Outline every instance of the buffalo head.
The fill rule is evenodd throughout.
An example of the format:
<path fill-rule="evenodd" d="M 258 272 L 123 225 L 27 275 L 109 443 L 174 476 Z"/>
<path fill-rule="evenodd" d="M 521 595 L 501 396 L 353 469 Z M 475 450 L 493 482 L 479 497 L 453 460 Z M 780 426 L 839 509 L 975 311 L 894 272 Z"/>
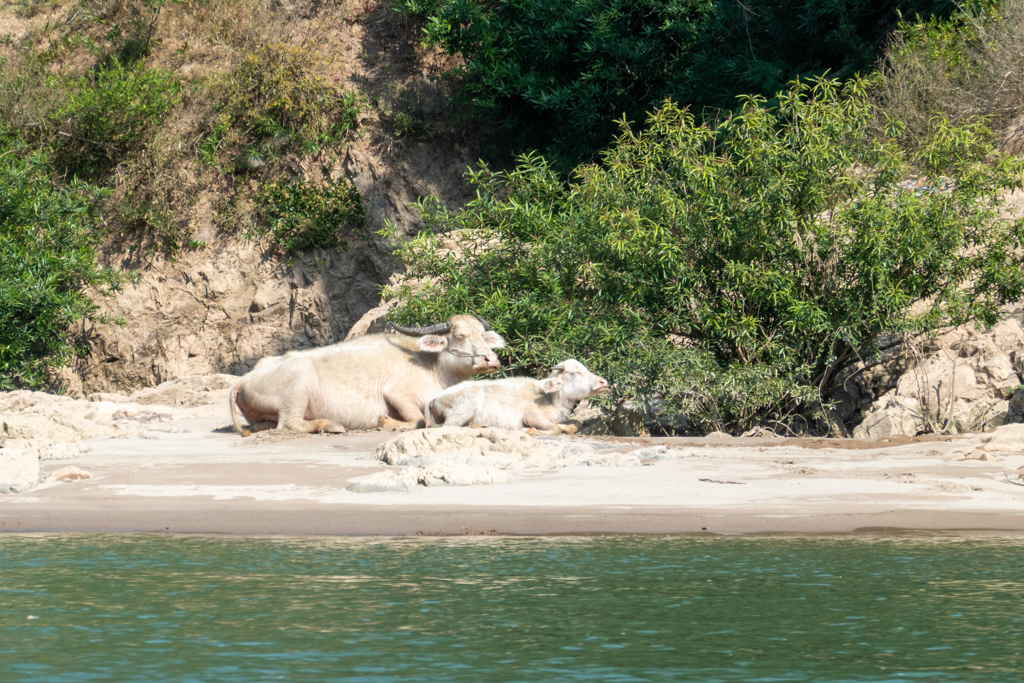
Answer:
<path fill-rule="evenodd" d="M 403 334 L 420 337 L 417 345 L 422 352 L 442 354 L 441 363 L 458 374 L 467 376 L 495 372 L 500 366 L 500 362 L 492 349 L 504 347 L 505 341 L 500 335 L 493 331 L 483 319 L 472 315 L 454 315 L 446 322 L 426 327 L 405 327 L 391 324 L 392 328 Z"/>

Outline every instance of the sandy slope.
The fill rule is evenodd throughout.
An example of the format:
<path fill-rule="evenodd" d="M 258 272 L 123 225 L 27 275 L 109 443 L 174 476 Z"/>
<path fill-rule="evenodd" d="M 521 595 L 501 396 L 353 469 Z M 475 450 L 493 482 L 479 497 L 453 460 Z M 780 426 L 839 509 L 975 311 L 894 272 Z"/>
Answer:
<path fill-rule="evenodd" d="M 840 532 L 871 528 L 1024 530 L 1024 487 L 1007 482 L 1024 464 L 1024 451 L 998 452 L 998 461 L 959 460 L 982 442 L 982 435 L 942 441 L 906 439 L 874 443 L 846 441 L 763 439 L 590 439 L 606 452 L 625 452 L 653 444 L 667 444 L 679 454 L 675 459 L 648 461 L 636 467 L 574 467 L 515 471 L 507 483 L 472 486 L 418 487 L 406 493 L 354 493 L 345 489 L 353 478 L 388 469 L 372 456 L 374 448 L 395 435 L 376 431 L 338 436 L 297 436 L 268 432 L 244 440 L 227 430 L 218 406 L 202 406 L 171 423 L 157 424 L 143 435 L 83 441 L 84 453 L 75 459 L 43 462 L 44 471 L 76 464 L 93 478 L 71 483 L 47 483 L 25 494 L 0 496 L 0 531 L 104 530 L 272 534 L 647 533 Z"/>

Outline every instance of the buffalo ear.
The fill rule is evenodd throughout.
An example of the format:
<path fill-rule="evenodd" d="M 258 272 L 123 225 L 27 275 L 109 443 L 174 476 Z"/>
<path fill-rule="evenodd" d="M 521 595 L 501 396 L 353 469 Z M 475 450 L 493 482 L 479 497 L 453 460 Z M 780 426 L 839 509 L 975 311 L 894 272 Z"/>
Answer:
<path fill-rule="evenodd" d="M 557 392 L 563 386 L 563 381 L 561 377 L 554 377 L 543 380 L 540 387 L 542 392 L 546 394 Z"/>
<path fill-rule="evenodd" d="M 505 347 L 505 340 L 497 333 L 493 331 L 488 331 L 483 333 L 483 341 L 492 349 Z"/>
<path fill-rule="evenodd" d="M 445 350 L 448 344 L 448 340 L 446 336 L 430 335 L 425 335 L 418 338 L 417 343 L 419 350 L 430 353 L 439 353 Z"/>

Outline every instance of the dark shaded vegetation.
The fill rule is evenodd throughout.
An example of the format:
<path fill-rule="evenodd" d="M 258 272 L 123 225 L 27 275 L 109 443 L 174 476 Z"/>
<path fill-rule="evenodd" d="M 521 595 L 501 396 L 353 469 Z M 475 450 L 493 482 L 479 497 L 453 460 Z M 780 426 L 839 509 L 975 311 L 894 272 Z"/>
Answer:
<path fill-rule="evenodd" d="M 500 0 L 402 0 L 402 10 L 426 19 L 424 42 L 465 58 L 456 74 L 463 86 L 462 96 L 482 119 L 498 123 L 502 146 L 515 152 L 537 149 L 559 170 L 567 174 L 577 163 L 594 161 L 616 134 L 619 117 L 642 125 L 649 113 L 667 97 L 710 119 L 737 107 L 737 96 L 756 93 L 772 99 L 791 80 L 825 74 L 841 78 L 872 69 L 886 40 L 902 18 L 946 19 L 959 5 L 949 0 L 613 0 Z M 992 4 L 981 0 L 965 3 L 971 8 Z"/>

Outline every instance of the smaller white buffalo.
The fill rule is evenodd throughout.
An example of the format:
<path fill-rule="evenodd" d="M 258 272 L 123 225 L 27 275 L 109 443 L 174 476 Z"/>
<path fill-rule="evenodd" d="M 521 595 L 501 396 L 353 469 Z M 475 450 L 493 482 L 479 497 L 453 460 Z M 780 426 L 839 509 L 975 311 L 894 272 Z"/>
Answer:
<path fill-rule="evenodd" d="M 580 401 L 608 389 L 609 385 L 607 380 L 592 373 L 581 363 L 569 358 L 555 367 L 549 377 L 543 380 L 530 378 L 509 378 L 487 381 L 465 381 L 444 390 L 428 402 L 425 412 L 426 424 L 431 427 L 446 426 L 483 426 L 513 430 L 526 428 L 532 431 L 553 434 L 576 432 L 575 425 L 559 424 L 567 419 Z"/>

